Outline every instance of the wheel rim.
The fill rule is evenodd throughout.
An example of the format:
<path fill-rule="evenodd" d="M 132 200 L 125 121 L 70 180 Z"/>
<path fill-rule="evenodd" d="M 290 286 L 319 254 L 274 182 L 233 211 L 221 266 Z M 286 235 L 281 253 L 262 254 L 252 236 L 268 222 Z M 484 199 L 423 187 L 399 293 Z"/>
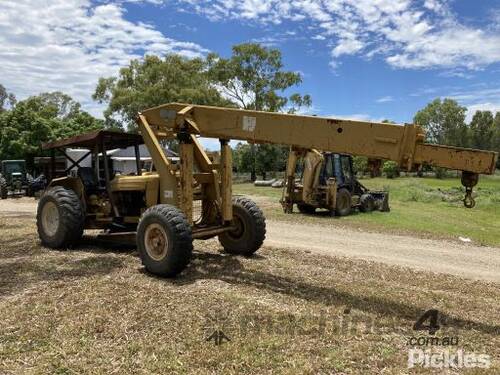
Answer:
<path fill-rule="evenodd" d="M 42 225 L 45 232 L 48 236 L 54 236 L 58 230 L 59 224 L 59 212 L 57 207 L 54 202 L 49 201 L 43 206 L 42 213 Z"/>
<path fill-rule="evenodd" d="M 153 259 L 157 261 L 161 260 L 166 256 L 168 248 L 168 237 L 163 227 L 160 224 L 154 223 L 148 226 L 145 232 L 145 248 L 148 255 Z"/>

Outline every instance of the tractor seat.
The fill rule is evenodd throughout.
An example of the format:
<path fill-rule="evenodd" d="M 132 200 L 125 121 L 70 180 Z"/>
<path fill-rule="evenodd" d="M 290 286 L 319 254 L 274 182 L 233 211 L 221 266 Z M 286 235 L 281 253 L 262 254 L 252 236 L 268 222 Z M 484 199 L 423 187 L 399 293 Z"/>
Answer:
<path fill-rule="evenodd" d="M 78 177 L 80 178 L 84 186 L 86 192 L 88 193 L 96 191 L 99 187 L 98 183 L 96 179 L 95 172 L 92 168 L 88 167 L 79 167 L 77 173 Z"/>

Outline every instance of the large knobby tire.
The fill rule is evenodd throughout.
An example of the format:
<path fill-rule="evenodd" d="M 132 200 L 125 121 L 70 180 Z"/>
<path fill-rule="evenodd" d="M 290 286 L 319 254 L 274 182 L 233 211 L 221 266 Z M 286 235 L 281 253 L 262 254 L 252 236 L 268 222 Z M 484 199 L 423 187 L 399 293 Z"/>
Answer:
<path fill-rule="evenodd" d="M 219 235 L 219 240 L 224 249 L 227 253 L 239 255 L 249 256 L 256 252 L 261 246 L 265 238 L 266 228 L 264 215 L 256 203 L 249 199 L 244 197 L 237 197 L 233 199 L 233 223 L 236 227 L 234 231 L 225 232 Z"/>
<path fill-rule="evenodd" d="M 370 194 L 362 194 L 360 198 L 360 203 L 359 210 L 362 212 L 367 213 L 372 212 L 375 208 L 375 201 L 374 197 Z"/>
<path fill-rule="evenodd" d="M 335 212 L 337 216 L 346 216 L 350 214 L 352 209 L 352 201 L 350 192 L 346 189 L 345 188 L 341 188 L 337 191 L 336 200 L 336 205 Z"/>
<path fill-rule="evenodd" d="M 137 246 L 141 260 L 147 271 L 153 274 L 166 277 L 172 277 L 178 274 L 188 265 L 192 255 L 193 247 L 192 232 L 191 227 L 182 211 L 172 205 L 160 204 L 151 207 L 145 211 L 140 220 L 137 230 Z"/>
<path fill-rule="evenodd" d="M 8 189 L 6 180 L 2 177 L 0 177 L 0 199 L 7 199 L 8 195 Z"/>
<path fill-rule="evenodd" d="M 300 213 L 307 214 L 314 214 L 316 210 L 317 209 L 313 206 L 308 204 L 303 203 L 299 203 L 298 202 L 297 207 Z"/>
<path fill-rule="evenodd" d="M 52 248 L 65 248 L 74 246 L 80 241 L 83 234 L 85 214 L 82 204 L 76 193 L 72 190 L 59 186 L 55 186 L 48 189 L 42 196 L 38 204 L 37 215 L 37 227 L 39 236 L 43 245 Z"/>

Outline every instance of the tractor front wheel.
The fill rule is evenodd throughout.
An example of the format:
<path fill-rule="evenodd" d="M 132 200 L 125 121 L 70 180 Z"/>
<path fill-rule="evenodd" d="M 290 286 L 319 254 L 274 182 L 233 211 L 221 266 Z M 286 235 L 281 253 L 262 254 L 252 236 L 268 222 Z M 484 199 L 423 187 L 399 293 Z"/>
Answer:
<path fill-rule="evenodd" d="M 182 211 L 173 206 L 165 204 L 160 204 L 149 208 L 145 211 L 140 220 L 137 230 L 137 246 L 141 260 L 147 271 L 153 274 L 166 277 L 172 277 L 178 274 L 188 265 L 191 258 L 193 247 L 191 227 Z"/>
<path fill-rule="evenodd" d="M 46 191 L 41 198 L 38 204 L 37 215 L 37 225 L 38 233 L 43 245 L 52 248 L 62 248 L 74 246 L 78 243 L 83 234 L 85 215 L 80 199 L 74 191 L 60 186 L 54 186 Z"/>
<path fill-rule="evenodd" d="M 256 252 L 261 246 L 265 238 L 266 231 L 265 220 L 264 216 L 262 212 L 255 202 L 247 198 L 242 197 L 238 197 L 233 200 L 233 222 L 234 230 L 222 233 L 219 237 L 220 242 L 227 253 L 239 255 L 249 256 Z"/>

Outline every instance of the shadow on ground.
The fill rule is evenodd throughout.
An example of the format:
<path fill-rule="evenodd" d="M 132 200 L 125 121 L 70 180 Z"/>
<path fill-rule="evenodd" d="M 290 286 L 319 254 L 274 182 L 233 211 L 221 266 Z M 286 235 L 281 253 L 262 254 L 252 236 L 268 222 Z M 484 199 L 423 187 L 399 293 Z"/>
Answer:
<path fill-rule="evenodd" d="M 94 255 L 81 259 L 71 259 L 71 251 L 69 251 L 59 257 L 48 257 L 40 256 L 11 258 L 0 263 L 0 296 L 13 294 L 34 285 L 46 282 L 70 280 L 86 278 L 98 275 L 104 275 L 108 274 L 114 270 L 124 266 L 123 261 L 119 258 L 115 256 L 102 254 Z"/>
<path fill-rule="evenodd" d="M 287 295 L 316 303 L 332 306 L 346 307 L 391 317 L 395 316 L 412 321 L 421 316 L 427 309 L 394 301 L 380 296 L 365 296 L 338 290 L 334 287 L 327 287 L 314 285 L 286 276 L 281 276 L 255 270 L 245 269 L 237 257 L 224 254 L 202 253 L 195 253 L 194 258 L 187 270 L 176 279 L 165 281 L 178 285 L 182 285 L 192 283 L 198 280 L 209 279 L 221 280 L 230 284 L 252 286 L 256 288 Z M 441 319 L 448 325 L 455 328 L 480 331 L 484 333 L 496 335 L 500 334 L 500 326 L 453 317 L 441 312 Z M 266 259 L 262 257 L 256 260 Z"/>

